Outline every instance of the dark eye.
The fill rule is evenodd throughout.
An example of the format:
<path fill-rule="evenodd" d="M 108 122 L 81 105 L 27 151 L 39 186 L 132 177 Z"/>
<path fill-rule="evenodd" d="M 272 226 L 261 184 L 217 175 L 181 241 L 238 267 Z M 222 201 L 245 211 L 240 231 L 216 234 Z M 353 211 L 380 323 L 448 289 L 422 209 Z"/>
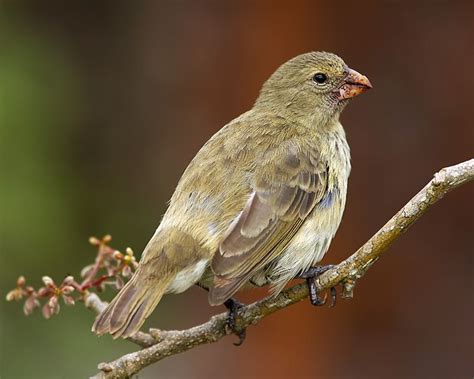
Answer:
<path fill-rule="evenodd" d="M 313 76 L 313 81 L 318 84 L 324 84 L 327 80 L 327 76 L 325 74 L 321 73 L 318 73 Z"/>

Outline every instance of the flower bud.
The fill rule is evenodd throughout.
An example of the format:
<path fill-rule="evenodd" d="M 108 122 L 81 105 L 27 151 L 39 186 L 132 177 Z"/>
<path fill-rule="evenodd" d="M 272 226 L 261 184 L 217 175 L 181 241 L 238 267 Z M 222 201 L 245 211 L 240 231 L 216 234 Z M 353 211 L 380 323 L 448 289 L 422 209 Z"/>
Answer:
<path fill-rule="evenodd" d="M 92 236 L 90 237 L 89 238 L 89 243 L 94 246 L 99 246 L 101 242 L 100 241 L 99 239 L 93 236 Z"/>
<path fill-rule="evenodd" d="M 46 287 L 41 287 L 38 291 L 38 295 L 39 297 L 43 297 L 47 296 L 50 292 L 50 289 Z"/>
<path fill-rule="evenodd" d="M 119 260 L 123 259 L 123 255 L 120 251 L 116 250 L 115 250 L 113 254 L 113 258 Z"/>
<path fill-rule="evenodd" d="M 74 287 L 69 285 L 66 285 L 61 288 L 62 293 L 66 295 L 67 295 L 73 292 L 74 291 Z"/>
<path fill-rule="evenodd" d="M 123 287 L 124 283 L 121 277 L 119 276 L 117 276 L 115 281 L 114 284 L 116 289 L 119 290 Z"/>
<path fill-rule="evenodd" d="M 43 276 L 42 279 L 43 283 L 47 286 L 55 286 L 54 282 L 51 277 L 47 276 Z"/>
<path fill-rule="evenodd" d="M 80 276 L 83 278 L 87 277 L 92 271 L 95 265 L 91 264 L 86 266 L 81 270 Z"/>
<path fill-rule="evenodd" d="M 45 303 L 42 308 L 42 313 L 45 318 L 48 319 L 52 316 L 52 310 L 48 303 Z M 26 311 L 25 309 L 25 314 L 27 314 Z"/>
<path fill-rule="evenodd" d="M 25 285 L 26 281 L 25 277 L 24 276 L 20 276 L 19 278 L 18 276 L 17 282 L 17 286 L 19 287 L 23 287 Z"/>
<path fill-rule="evenodd" d="M 40 305 L 37 299 L 33 297 L 29 297 L 25 302 L 23 307 L 23 311 L 26 316 L 31 315 L 35 308 L 36 308 Z"/>
<path fill-rule="evenodd" d="M 19 300 L 20 299 L 23 297 L 23 293 L 22 292 L 19 288 L 15 288 L 7 293 L 6 298 L 7 301 Z"/>
<path fill-rule="evenodd" d="M 125 277 L 130 277 L 132 273 L 131 269 L 129 265 L 125 265 L 122 270 L 122 275 Z"/>
<path fill-rule="evenodd" d="M 51 308 L 55 308 L 58 303 L 58 299 L 57 296 L 53 296 L 49 299 L 48 304 Z"/>
<path fill-rule="evenodd" d="M 75 300 L 70 296 L 63 296 L 63 300 L 66 305 L 73 305 L 75 304 Z"/>

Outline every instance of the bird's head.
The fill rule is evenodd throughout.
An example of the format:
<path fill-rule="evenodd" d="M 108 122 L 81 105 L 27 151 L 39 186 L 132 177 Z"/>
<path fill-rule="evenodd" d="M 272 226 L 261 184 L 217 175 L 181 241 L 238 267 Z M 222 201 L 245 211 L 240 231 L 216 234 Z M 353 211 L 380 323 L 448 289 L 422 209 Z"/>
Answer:
<path fill-rule="evenodd" d="M 303 122 L 321 123 L 331 118 L 338 117 L 348 100 L 371 88 L 371 84 L 367 77 L 348 67 L 341 58 L 334 54 L 325 52 L 311 52 L 295 57 L 278 68 L 263 86 L 255 105 L 288 117 L 296 117 Z"/>

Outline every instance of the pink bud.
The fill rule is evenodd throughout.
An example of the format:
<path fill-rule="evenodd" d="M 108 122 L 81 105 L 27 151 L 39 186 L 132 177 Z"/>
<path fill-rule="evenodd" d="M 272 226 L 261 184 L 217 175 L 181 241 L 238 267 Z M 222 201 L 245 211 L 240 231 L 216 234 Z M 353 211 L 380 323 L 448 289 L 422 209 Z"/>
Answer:
<path fill-rule="evenodd" d="M 18 300 L 22 298 L 23 297 L 23 293 L 21 289 L 17 288 L 15 288 L 7 293 L 6 298 L 7 301 Z"/>
<path fill-rule="evenodd" d="M 120 251 L 116 250 L 115 250 L 113 254 L 113 258 L 119 260 L 123 259 L 123 255 Z"/>
<path fill-rule="evenodd" d="M 117 276 L 114 284 L 115 284 L 116 289 L 119 290 L 123 287 L 124 283 L 121 277 L 119 276 Z"/>
<path fill-rule="evenodd" d="M 50 309 L 50 316 L 59 312 L 60 308 L 59 302 L 57 296 L 52 296 L 46 304 L 47 304 Z"/>
<path fill-rule="evenodd" d="M 74 287 L 69 285 L 66 285 L 61 288 L 62 293 L 66 295 L 67 295 L 73 292 L 74 291 Z"/>
<path fill-rule="evenodd" d="M 63 296 L 63 300 L 66 305 L 73 305 L 75 304 L 75 300 L 70 296 Z"/>
<path fill-rule="evenodd" d="M 51 277 L 47 276 L 43 276 L 42 279 L 43 283 L 47 286 L 49 286 L 54 287 L 55 285 L 55 284 Z"/>
<path fill-rule="evenodd" d="M 122 270 L 122 275 L 125 277 L 130 277 L 132 273 L 131 269 L 129 265 L 125 265 Z"/>
<path fill-rule="evenodd" d="M 58 301 L 58 300 L 57 296 L 53 296 L 49 299 L 48 303 L 51 308 L 53 308 L 57 305 Z"/>
<path fill-rule="evenodd" d="M 94 246 L 97 246 L 101 244 L 99 243 L 101 243 L 99 239 L 93 236 L 89 237 L 89 243 Z"/>
<path fill-rule="evenodd" d="M 41 287 L 38 291 L 38 296 L 41 297 L 45 297 L 50 293 L 50 289 L 46 287 Z"/>
<path fill-rule="evenodd" d="M 42 308 L 42 313 L 45 318 L 48 319 L 52 316 L 52 310 L 48 303 L 45 303 Z"/>
<path fill-rule="evenodd" d="M 94 265 L 91 264 L 84 267 L 81 271 L 80 276 L 83 278 L 87 277 L 91 272 L 93 269 Z"/>
<path fill-rule="evenodd" d="M 12 290 L 8 292 L 6 296 L 6 301 L 9 301 L 16 300 L 15 291 L 17 290 Z"/>
<path fill-rule="evenodd" d="M 29 297 L 25 302 L 23 309 L 24 312 L 26 316 L 31 315 L 35 308 L 36 308 L 40 305 L 37 299 L 33 297 Z"/>
<path fill-rule="evenodd" d="M 27 286 L 26 288 L 26 292 L 29 294 L 34 293 L 35 291 L 33 287 L 31 286 Z"/>
<path fill-rule="evenodd" d="M 20 276 L 17 280 L 17 286 L 19 287 L 23 287 L 25 285 L 26 281 L 25 277 L 24 276 Z"/>

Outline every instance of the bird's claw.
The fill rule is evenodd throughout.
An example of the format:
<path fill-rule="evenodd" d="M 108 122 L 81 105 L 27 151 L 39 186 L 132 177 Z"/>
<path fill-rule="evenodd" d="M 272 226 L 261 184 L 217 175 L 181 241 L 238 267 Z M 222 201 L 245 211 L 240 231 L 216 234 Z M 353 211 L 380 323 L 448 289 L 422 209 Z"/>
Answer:
<path fill-rule="evenodd" d="M 246 328 L 241 329 L 237 327 L 236 319 L 237 319 L 240 309 L 245 305 L 232 298 L 230 298 L 223 304 L 229 311 L 227 318 L 226 323 L 228 327 L 239 339 L 239 341 L 234 343 L 235 346 L 241 346 L 244 341 L 246 337 Z"/>
<path fill-rule="evenodd" d="M 322 300 L 318 295 L 315 283 L 315 279 L 320 275 L 325 272 L 334 267 L 334 265 L 327 265 L 325 266 L 318 266 L 309 268 L 308 270 L 300 274 L 298 277 L 302 279 L 305 279 L 308 286 L 309 293 L 311 304 L 315 306 L 322 306 L 326 304 L 327 298 L 327 293 Z M 334 307 L 336 303 L 337 296 L 337 292 L 335 286 L 330 288 L 331 299 L 331 303 L 330 307 Z"/>
<path fill-rule="evenodd" d="M 314 279 L 318 276 L 327 271 L 335 267 L 335 265 L 329 264 L 331 265 L 317 266 L 311 267 L 306 271 L 298 275 L 299 278 L 304 279 L 310 278 Z"/>

